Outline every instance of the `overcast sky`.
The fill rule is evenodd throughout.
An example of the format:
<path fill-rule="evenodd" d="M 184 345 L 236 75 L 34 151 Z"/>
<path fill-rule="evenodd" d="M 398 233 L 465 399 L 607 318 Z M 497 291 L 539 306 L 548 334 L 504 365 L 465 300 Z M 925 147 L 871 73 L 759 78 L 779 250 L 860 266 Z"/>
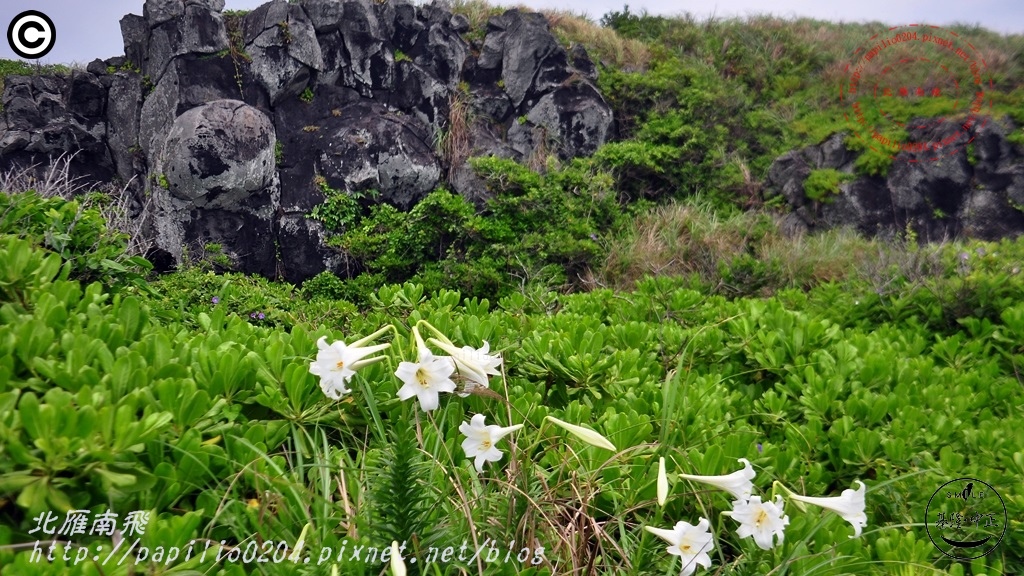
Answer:
<path fill-rule="evenodd" d="M 1024 0 L 860 0 L 853 2 L 822 2 L 818 0 L 775 0 L 768 11 L 764 0 L 568 0 L 521 0 L 517 2 L 493 2 L 499 4 L 522 4 L 536 8 L 561 8 L 589 14 L 595 21 L 609 11 L 620 10 L 627 2 L 634 13 L 644 9 L 652 13 L 669 15 L 689 12 L 701 18 L 709 16 L 726 17 L 766 12 L 783 17 L 810 17 L 834 21 L 879 21 L 889 24 L 925 23 L 940 26 L 956 23 L 978 24 L 999 32 L 1011 34 L 1024 34 Z M 1 0 L 0 5 L 0 25 L 5 31 L 14 16 L 22 11 L 32 9 L 45 13 L 53 20 L 57 31 L 56 45 L 42 63 L 73 62 L 87 63 L 97 57 L 104 58 L 123 54 L 119 23 L 120 18 L 127 13 L 142 14 L 143 0 Z M 227 9 L 251 9 L 263 4 L 264 0 L 227 0 Z M 0 58 L 17 58 L 5 40 L 0 45 Z"/>

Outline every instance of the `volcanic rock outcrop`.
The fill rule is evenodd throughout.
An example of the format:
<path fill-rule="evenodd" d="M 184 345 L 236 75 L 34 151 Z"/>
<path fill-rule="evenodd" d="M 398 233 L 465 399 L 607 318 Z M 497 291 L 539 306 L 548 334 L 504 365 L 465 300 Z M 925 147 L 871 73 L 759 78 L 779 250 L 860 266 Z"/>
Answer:
<path fill-rule="evenodd" d="M 166 268 L 209 244 L 219 244 L 237 270 L 300 281 L 324 270 L 352 274 L 353 268 L 345 254 L 327 245 L 327 232 L 308 216 L 328 189 L 350 194 L 374 191 L 373 198 L 405 210 L 443 184 L 476 201 L 487 194 L 466 161 L 469 156 L 492 154 L 524 161 L 536 155 L 555 154 L 565 158 L 590 154 L 611 137 L 612 111 L 595 86 L 596 70 L 581 46 L 567 51 L 552 34 L 544 16 L 511 10 L 490 19 L 482 33 L 471 34 L 468 20 L 438 4 L 418 6 L 406 0 L 302 0 L 297 3 L 275 0 L 245 14 L 224 12 L 224 0 L 146 0 L 141 15 L 127 15 L 120 21 L 126 55 L 94 63 L 67 76 L 7 77 L 0 123 L 0 169 L 47 162 L 62 154 L 75 154 L 71 171 L 93 182 L 130 181 L 149 220 L 156 250 L 150 258 Z"/>
<path fill-rule="evenodd" d="M 836 133 L 819 145 L 789 152 L 778 158 L 770 168 L 765 187 L 767 199 L 781 194 L 793 210 L 786 218 L 786 228 L 794 232 L 845 226 L 852 227 L 865 234 L 892 237 L 911 229 L 924 241 L 940 241 L 963 236 L 992 240 L 1024 234 L 1024 154 L 1006 138 L 1014 129 L 1011 119 L 980 118 L 965 129 L 962 122 L 951 120 L 936 121 L 914 120 L 908 134 L 911 142 L 958 142 L 943 150 L 907 150 L 897 153 L 886 176 L 855 176 L 857 155 L 845 146 L 846 134 Z M 813 170 L 832 169 L 851 175 L 849 180 L 840 184 L 836 194 L 817 200 L 808 197 L 803 186 Z"/>

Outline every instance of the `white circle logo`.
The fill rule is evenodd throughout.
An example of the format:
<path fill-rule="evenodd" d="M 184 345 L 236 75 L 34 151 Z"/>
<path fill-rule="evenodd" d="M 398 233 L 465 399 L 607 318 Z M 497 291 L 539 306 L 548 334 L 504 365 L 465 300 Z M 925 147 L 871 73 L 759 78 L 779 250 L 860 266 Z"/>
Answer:
<path fill-rule="evenodd" d="M 40 11 L 30 10 L 18 14 L 10 23 L 7 36 L 11 49 L 22 58 L 31 59 L 43 58 L 52 48 L 56 38 L 56 30 L 52 20 Z"/>

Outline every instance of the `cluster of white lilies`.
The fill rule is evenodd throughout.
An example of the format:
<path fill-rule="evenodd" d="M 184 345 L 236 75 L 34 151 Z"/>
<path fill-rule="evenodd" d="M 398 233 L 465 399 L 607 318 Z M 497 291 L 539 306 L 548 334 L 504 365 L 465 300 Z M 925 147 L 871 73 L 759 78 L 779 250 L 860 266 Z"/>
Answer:
<path fill-rule="evenodd" d="M 440 393 L 455 393 L 463 397 L 478 389 L 489 388 L 489 376 L 500 374 L 501 356 L 490 354 L 488 342 L 478 349 L 469 346 L 457 347 L 442 333 L 423 319 L 411 329 L 417 345 L 417 362 L 401 361 L 394 374 L 403 384 L 396 396 L 403 401 L 415 397 L 424 412 L 439 408 Z M 752 537 L 758 547 L 768 550 L 783 542 L 785 526 L 789 524 L 789 517 L 784 514 L 782 495 L 767 501 L 752 493 L 755 474 L 749 460 L 739 459 L 745 468 L 727 475 L 709 476 L 678 474 L 679 478 L 710 485 L 734 495 L 733 510 L 722 513 L 740 523 L 737 533 L 740 538 Z M 373 355 L 388 348 L 390 344 L 367 345 L 390 330 L 399 333 L 391 324 L 349 345 L 337 340 L 329 345 L 323 336 L 318 341 L 318 354 L 309 371 L 321 379 L 320 388 L 329 399 L 338 400 L 351 391 L 346 386 L 359 369 L 385 359 L 383 355 Z M 714 544 L 708 519 L 701 518 L 696 526 L 681 520 L 671 530 L 645 526 L 647 531 L 668 541 L 668 554 L 682 557 L 682 576 L 693 574 L 697 566 L 710 567 Z M 467 458 L 473 458 L 476 470 L 482 473 L 485 462 L 499 462 L 504 455 L 495 445 L 503 438 L 524 426 L 519 424 L 506 427 L 486 425 L 484 414 L 477 414 L 458 428 L 466 438 L 461 445 Z M 838 497 L 808 497 L 795 494 L 776 482 L 802 510 L 805 503 L 825 508 L 837 513 L 853 526 L 857 538 L 867 523 L 865 508 L 865 485 L 857 480 L 860 486 L 857 490 L 847 489 Z M 592 445 L 616 452 L 616 447 L 603 436 L 593 430 L 548 416 L 547 419 Z M 658 505 L 665 505 L 669 487 L 664 458 L 660 458 L 657 482 Z M 419 330 L 421 323 L 436 336 L 424 341 Z M 449 355 L 437 356 L 427 346 L 428 342 Z M 393 563 L 393 573 L 404 573 L 404 565 L 400 568 Z"/>
<path fill-rule="evenodd" d="M 403 401 L 416 397 L 423 412 L 439 408 L 441 393 L 455 393 L 464 398 L 477 389 L 489 389 L 489 376 L 498 375 L 502 360 L 500 356 L 490 354 L 487 341 L 479 350 L 469 346 L 457 347 L 442 333 L 426 321 L 421 320 L 411 329 L 417 345 L 417 362 L 401 361 L 394 374 L 403 384 L 396 396 Z M 319 338 L 317 358 L 310 366 L 310 372 L 321 378 L 320 386 L 325 395 L 333 400 L 339 400 L 351 391 L 346 387 L 359 369 L 382 360 L 386 357 L 375 354 L 389 348 L 390 344 L 367 345 L 390 330 L 398 331 L 390 324 L 368 336 L 350 344 L 339 341 L 328 344 L 325 337 Z M 460 431 L 466 438 L 461 445 L 468 458 L 474 458 L 477 471 L 482 473 L 485 462 L 499 462 L 504 454 L 495 446 L 502 438 L 524 426 L 520 424 L 506 427 L 485 424 L 485 415 L 477 414 L 467 423 L 460 424 Z M 585 441 L 602 448 L 616 449 L 607 439 L 590 429 L 573 425 L 549 416 L 548 420 L 571 432 Z M 424 341 L 419 330 L 421 324 L 437 336 Z M 428 342 L 449 354 L 437 357 L 427 346 Z M 456 379 L 461 381 L 462 389 L 456 383 Z"/>
<path fill-rule="evenodd" d="M 753 479 L 756 474 L 748 460 L 738 459 L 745 467 L 730 474 L 718 476 L 703 476 L 679 474 L 679 478 L 707 484 L 729 493 L 736 498 L 732 511 L 722 512 L 740 523 L 737 534 L 741 539 L 751 537 L 759 548 L 768 550 L 784 541 L 784 529 L 789 523 L 789 517 L 784 514 L 782 495 L 776 495 L 775 500 L 762 501 L 761 497 L 753 494 Z M 693 573 L 698 565 L 708 568 L 712 564 L 708 553 L 715 547 L 710 530 L 710 522 L 705 518 L 701 518 L 696 526 L 684 521 L 679 521 L 672 530 L 650 527 L 644 529 L 668 541 L 668 554 L 681 557 L 683 566 L 680 576 L 688 576 Z M 819 506 L 837 513 L 854 527 L 854 537 L 859 537 L 867 522 L 865 511 L 865 485 L 857 480 L 860 486 L 857 490 L 847 489 L 838 497 L 808 497 L 795 494 L 776 481 L 775 486 L 783 488 L 802 510 L 805 503 Z M 668 496 L 669 487 L 664 458 L 660 458 L 657 485 L 658 504 L 663 506 Z"/>

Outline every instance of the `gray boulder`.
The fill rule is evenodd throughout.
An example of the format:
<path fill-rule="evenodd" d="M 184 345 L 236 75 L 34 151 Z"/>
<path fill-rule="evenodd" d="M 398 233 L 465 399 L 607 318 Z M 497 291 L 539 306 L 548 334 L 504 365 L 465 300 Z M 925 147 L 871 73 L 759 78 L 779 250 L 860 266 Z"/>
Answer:
<path fill-rule="evenodd" d="M 120 25 L 126 59 L 141 70 L 142 64 L 148 59 L 149 27 L 146 18 L 133 14 L 127 14 L 120 21 Z"/>
<path fill-rule="evenodd" d="M 369 0 L 344 0 L 339 4 L 343 17 L 333 24 L 328 25 L 338 7 L 329 8 L 321 7 L 316 10 L 321 26 L 321 42 L 324 64 L 322 68 L 325 79 L 324 83 L 337 84 L 357 90 L 364 96 L 371 98 L 376 91 L 388 91 L 393 88 L 395 60 L 392 51 L 388 26 L 381 22 L 374 4 Z"/>
<path fill-rule="evenodd" d="M 272 121 L 263 112 L 238 100 L 217 100 L 189 110 L 175 120 L 166 138 L 162 152 L 156 160 L 153 193 L 153 220 L 157 226 L 155 244 L 180 263 L 183 258 L 182 247 L 199 248 L 210 243 L 219 244 L 238 270 L 267 273 L 274 271 L 273 230 L 279 193 L 275 162 L 276 138 Z"/>
<path fill-rule="evenodd" d="M 535 106 L 527 113 L 526 118 L 528 122 L 544 128 L 545 132 L 556 136 L 555 144 L 558 155 L 564 159 L 593 154 L 599 146 L 608 140 L 613 118 L 612 113 L 595 87 L 590 82 L 580 81 L 571 85 L 559 88 L 541 97 Z"/>
<path fill-rule="evenodd" d="M 142 78 L 140 74 L 131 72 L 120 72 L 115 75 L 107 97 L 107 123 L 108 127 L 107 140 L 119 177 L 126 182 L 146 173 L 145 155 L 139 141 L 140 121 L 143 98 Z"/>
<path fill-rule="evenodd" d="M 523 13 L 517 10 L 510 10 L 500 16 L 493 17 L 488 23 L 488 33 L 485 39 L 479 66 L 483 68 L 500 68 L 504 88 L 514 106 L 518 107 L 530 93 L 542 92 L 553 87 L 552 82 L 560 82 L 569 76 L 565 52 L 550 32 L 546 18 L 538 13 Z"/>
<path fill-rule="evenodd" d="M 510 10 L 489 20 L 487 33 L 477 58 L 467 60 L 464 74 L 469 82 L 475 121 L 471 136 L 471 147 L 475 154 L 493 154 L 525 161 L 550 152 L 564 159 L 592 153 L 612 137 L 613 113 L 593 83 L 597 72 L 583 49 L 573 49 L 572 60 L 551 33 L 544 15 Z M 458 168 L 452 172 L 460 173 L 454 187 L 466 196 L 471 196 L 474 179 L 465 177 L 465 170 Z M 496 148 L 487 125 L 502 124 L 507 137 Z"/>
<path fill-rule="evenodd" d="M 175 19 L 181 17 L 184 13 L 184 2 L 181 0 L 146 0 L 143 9 L 143 15 L 149 27 L 154 27 L 158 25 Z"/>
<path fill-rule="evenodd" d="M 87 72 L 75 71 L 67 77 L 43 77 L 9 76 L 4 79 L 3 110 L 0 134 L 0 170 L 37 165 L 47 165 L 58 157 L 72 155 L 73 159 L 69 166 L 71 177 L 83 177 L 88 182 L 108 181 L 114 174 L 114 165 L 106 141 L 107 126 L 105 117 L 106 89 L 95 75 Z"/>
<path fill-rule="evenodd" d="M 169 191 L 178 198 L 189 201 L 198 208 L 231 208 L 237 206 L 252 194 L 265 189 L 276 173 L 274 155 L 276 140 L 273 124 L 267 115 L 239 100 L 216 100 L 189 110 L 176 119 L 167 135 L 159 168 L 169 184 Z"/>

